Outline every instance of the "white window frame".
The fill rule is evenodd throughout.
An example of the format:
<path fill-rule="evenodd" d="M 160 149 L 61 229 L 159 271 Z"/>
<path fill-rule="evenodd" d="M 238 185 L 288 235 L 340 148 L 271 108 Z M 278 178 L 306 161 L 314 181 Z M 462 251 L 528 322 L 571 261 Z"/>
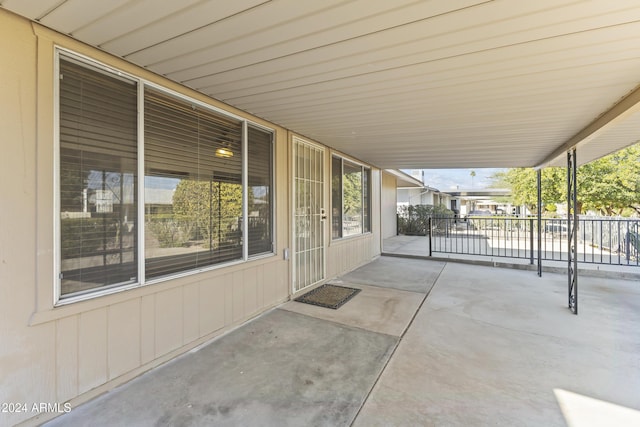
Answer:
<path fill-rule="evenodd" d="M 344 161 L 361 167 L 362 176 L 364 176 L 365 171 L 368 170 L 370 178 L 368 182 L 369 198 L 369 216 L 371 217 L 372 202 L 371 197 L 371 190 L 372 168 L 368 165 L 362 162 L 337 152 L 333 151 L 329 154 L 331 159 L 335 157 L 340 159 L 341 163 L 341 186 L 340 190 L 341 194 L 341 227 L 343 227 L 344 215 L 344 183 L 343 179 L 344 175 Z M 371 218 L 369 218 L 370 223 L 369 230 L 365 231 L 364 212 L 364 193 L 365 189 L 363 184 L 361 196 L 361 202 L 363 203 L 361 217 L 362 232 L 344 237 L 344 232 L 343 228 L 340 237 L 333 237 L 333 233 L 331 233 L 331 241 L 339 241 L 345 239 L 355 238 L 372 233 L 371 226 Z M 332 168 L 334 162 L 330 162 Z M 333 176 L 333 170 L 331 170 L 331 176 Z M 331 193 L 333 192 L 333 188 L 331 188 Z M 333 210 L 333 204 L 330 209 Z M 364 183 L 364 179 L 362 179 L 362 183 Z"/>
<path fill-rule="evenodd" d="M 53 181 L 52 179 L 54 225 L 53 230 L 54 284 L 53 307 L 66 305 L 124 291 L 231 266 L 262 258 L 271 257 L 277 255 L 276 212 L 276 164 L 275 149 L 276 133 L 275 129 L 253 121 L 156 83 L 123 71 L 63 47 L 54 46 L 53 125 Z M 61 259 L 60 166 L 60 61 L 61 57 L 104 72 L 109 75 L 134 82 L 138 84 L 137 147 L 138 206 L 137 245 L 138 260 L 137 271 L 137 282 L 130 284 L 112 285 L 105 289 L 98 288 L 67 296 L 62 296 L 61 281 L 62 270 Z M 145 272 L 145 228 L 144 219 L 145 207 L 144 184 L 144 117 L 144 95 L 147 87 L 170 95 L 180 100 L 191 103 L 215 113 L 241 122 L 242 130 L 242 187 L 243 199 L 242 203 L 243 227 L 242 241 L 243 253 L 240 259 L 185 271 L 146 281 Z M 248 229 L 247 225 L 248 205 L 248 126 L 271 133 L 272 166 L 271 177 L 271 204 L 272 220 L 271 229 L 272 251 L 248 256 Z"/>

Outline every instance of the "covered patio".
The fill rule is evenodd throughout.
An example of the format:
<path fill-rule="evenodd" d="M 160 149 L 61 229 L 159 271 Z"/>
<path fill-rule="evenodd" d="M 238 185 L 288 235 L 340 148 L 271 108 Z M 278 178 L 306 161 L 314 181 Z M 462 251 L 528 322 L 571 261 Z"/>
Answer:
<path fill-rule="evenodd" d="M 292 301 L 268 312 L 233 331 L 50 422 L 48 426 L 105 425 L 275 425 L 371 426 L 408 425 L 485 426 L 506 425 L 555 426 L 638 425 L 640 421 L 640 340 L 636 331 L 640 316 L 640 288 L 633 281 L 584 277 L 581 282 L 582 312 L 574 317 L 566 310 L 566 275 L 550 273 L 540 278 L 528 271 L 384 256 L 333 281 L 363 290 L 337 311 Z"/>
<path fill-rule="evenodd" d="M 399 168 L 565 167 L 574 173 L 577 166 L 636 143 L 640 138 L 640 7 L 625 0 L 542 0 L 534 2 L 470 0 L 325 0 L 154 1 L 0 0 L 0 26 L 3 128 L 2 204 L 12 208 L 0 210 L 1 261 L 0 360 L 8 374 L 0 387 L 3 402 L 43 402 L 48 410 L 2 414 L 0 426 L 49 422 L 53 425 L 576 425 L 606 419 L 608 425 L 638 425 L 640 387 L 639 340 L 640 292 L 636 282 L 609 276 L 581 278 L 581 315 L 573 317 L 567 309 L 567 269 L 537 277 L 532 271 L 383 256 L 383 245 L 396 235 L 396 190 L 403 181 Z M 162 207 L 145 186 L 148 177 L 170 178 L 169 194 L 179 180 L 208 184 L 208 219 L 201 228 L 214 230 L 214 181 L 220 194 L 224 178 L 243 194 L 228 198 L 243 201 L 228 228 L 234 259 L 213 258 L 203 267 L 186 263 L 155 278 L 146 249 L 156 244 L 147 215 Z M 127 263 L 135 268 L 85 290 L 61 288 L 70 279 L 63 261 L 82 258 L 62 245 L 75 228 L 64 228 L 62 219 L 90 220 L 113 213 L 113 228 L 103 227 L 101 252 L 87 263 Z M 346 284 L 363 290 L 337 312 L 290 301 L 326 281 Z M 65 131 L 67 122 L 91 103 L 90 129 L 106 117 L 100 112 L 113 84 L 124 91 L 108 109 L 113 117 L 97 140 Z M 256 238 L 256 254 L 250 248 L 249 219 L 264 210 L 271 223 Z M 70 186 L 62 185 L 66 162 L 105 182 L 89 189 L 84 174 L 73 174 Z M 344 202 L 349 175 L 355 179 L 356 210 L 352 215 Z M 185 114 L 175 133 L 159 111 Z M 185 131 L 190 123 L 200 123 L 200 113 L 213 134 Z M 195 232 L 200 249 L 212 251 L 213 240 Z M 85 167 L 81 150 L 96 154 L 96 167 Z M 97 91 L 73 90 L 87 79 L 96 81 Z M 126 148 L 102 158 L 103 152 L 125 141 Z M 231 134 L 235 146 L 215 153 Z M 74 410 L 52 421 L 62 404 Z M 264 188 L 251 190 L 253 170 Z M 195 135 L 182 154 L 182 135 Z M 81 248 L 92 236 L 76 238 Z M 118 135 L 127 123 L 127 138 Z"/>

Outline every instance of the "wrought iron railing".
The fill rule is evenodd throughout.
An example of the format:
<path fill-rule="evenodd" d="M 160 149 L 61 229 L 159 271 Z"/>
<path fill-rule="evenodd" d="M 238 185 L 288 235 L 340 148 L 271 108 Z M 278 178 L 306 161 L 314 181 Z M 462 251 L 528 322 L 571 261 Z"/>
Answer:
<path fill-rule="evenodd" d="M 539 234 L 537 218 L 524 218 L 489 216 L 487 217 L 472 217 L 465 220 L 452 218 L 433 218 L 429 227 L 430 252 L 527 259 L 532 263 L 538 258 L 538 239 L 540 235 L 541 260 L 567 261 L 568 235 L 567 219 L 555 218 L 542 218 Z M 640 219 L 621 219 L 581 217 L 578 222 L 578 246 L 576 255 L 579 262 L 585 263 L 640 266 L 640 239 L 639 230 Z"/>

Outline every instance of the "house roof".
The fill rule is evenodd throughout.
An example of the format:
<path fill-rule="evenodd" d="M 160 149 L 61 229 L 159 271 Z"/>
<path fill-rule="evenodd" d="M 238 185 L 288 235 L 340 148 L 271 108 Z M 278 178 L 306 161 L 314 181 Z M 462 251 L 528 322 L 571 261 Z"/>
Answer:
<path fill-rule="evenodd" d="M 313 1 L 285 0 L 238 0 L 231 2 L 188 0 L 161 2 L 151 0 L 0 0 L 2 7 L 172 79 L 194 89 L 383 168 L 464 168 L 563 165 L 566 150 L 578 145 L 578 163 L 584 163 L 640 140 L 640 3 L 623 0 L 538 0 L 534 2 L 470 0 L 335 0 Z"/>

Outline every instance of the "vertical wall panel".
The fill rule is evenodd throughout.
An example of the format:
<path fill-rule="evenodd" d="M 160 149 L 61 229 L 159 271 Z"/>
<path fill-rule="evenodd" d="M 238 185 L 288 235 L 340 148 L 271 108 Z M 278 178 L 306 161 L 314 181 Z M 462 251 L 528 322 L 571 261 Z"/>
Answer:
<path fill-rule="evenodd" d="M 220 279 L 224 288 L 224 297 L 225 311 L 224 309 L 225 317 L 225 325 L 229 325 L 233 323 L 233 310 L 234 306 L 233 291 L 234 288 L 233 283 L 233 274 L 227 274 L 220 277 Z"/>
<path fill-rule="evenodd" d="M 200 293 L 199 302 L 200 306 L 199 313 L 199 322 L 200 334 L 204 336 L 224 327 L 225 323 L 225 286 L 223 281 L 218 278 L 216 280 L 204 281 L 199 284 L 200 288 Z"/>
<path fill-rule="evenodd" d="M 245 269 L 243 276 L 244 304 L 244 311 L 245 315 L 250 315 L 258 311 L 258 305 L 257 296 L 258 292 L 257 287 L 257 272 L 255 268 Z"/>
<path fill-rule="evenodd" d="M 329 270 L 328 275 L 330 277 L 338 276 L 356 268 L 365 263 L 369 262 L 376 255 L 373 247 L 375 238 L 373 234 L 368 234 L 361 237 L 346 239 L 338 241 L 334 241 L 328 249 L 328 258 L 330 261 L 328 265 Z"/>
<path fill-rule="evenodd" d="M 83 393 L 96 387 L 107 381 L 108 376 L 107 353 L 107 309 L 104 308 L 81 314 L 79 318 L 79 355 L 78 360 L 79 382 L 79 393 Z"/>
<path fill-rule="evenodd" d="M 199 338 L 200 334 L 199 327 L 199 312 L 200 308 L 199 295 L 199 283 L 195 283 L 183 287 L 183 312 L 184 316 L 183 329 L 183 344 L 186 344 Z"/>
<path fill-rule="evenodd" d="M 152 361 L 155 357 L 155 336 L 156 332 L 155 321 L 155 295 L 150 295 L 141 298 L 140 305 L 140 312 L 141 320 L 140 324 L 141 334 L 140 346 L 141 356 L 141 361 L 143 364 Z"/>
<path fill-rule="evenodd" d="M 183 319 L 182 288 L 176 288 L 156 294 L 156 310 L 155 308 L 156 330 L 155 340 L 156 348 L 156 357 L 160 356 L 178 348 L 182 345 Z"/>
<path fill-rule="evenodd" d="M 57 343 L 56 350 L 56 370 L 57 374 L 56 383 L 57 398 L 59 402 L 63 402 L 77 395 L 78 393 L 78 316 L 72 316 L 57 321 L 56 336 Z"/>
<path fill-rule="evenodd" d="M 239 321 L 245 316 L 244 309 L 244 300 L 243 277 L 243 271 L 237 271 L 232 274 L 232 292 L 233 298 L 232 319 L 234 323 Z"/>
<path fill-rule="evenodd" d="M 263 266 L 264 286 L 264 299 L 265 305 L 271 304 L 277 300 L 278 288 L 277 289 L 278 279 L 277 264 L 273 263 L 270 263 Z"/>
<path fill-rule="evenodd" d="M 112 379 L 124 374 L 140 366 L 140 304 L 139 299 L 132 300 L 110 306 L 108 310 L 108 358 L 109 378 Z"/>
<path fill-rule="evenodd" d="M 265 300 L 264 296 L 265 292 L 264 288 L 265 282 L 264 273 L 264 269 L 263 265 L 261 265 L 256 267 L 256 276 L 257 284 L 256 282 L 257 290 L 257 307 L 265 307 Z"/>

